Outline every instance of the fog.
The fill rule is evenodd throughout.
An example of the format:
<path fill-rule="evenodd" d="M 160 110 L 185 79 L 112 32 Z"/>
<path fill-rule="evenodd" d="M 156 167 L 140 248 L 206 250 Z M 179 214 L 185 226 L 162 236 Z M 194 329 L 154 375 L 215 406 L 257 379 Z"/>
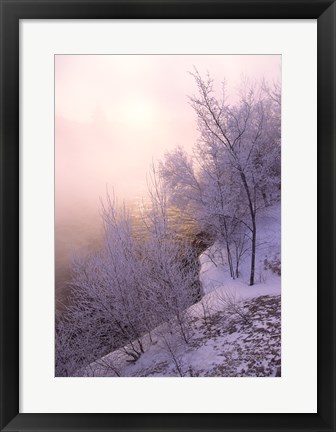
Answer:
<path fill-rule="evenodd" d="M 106 194 L 106 188 L 114 192 L 118 199 L 131 205 L 146 195 L 146 174 L 151 163 L 163 157 L 164 153 L 180 145 L 190 152 L 198 136 L 195 116 L 188 102 L 188 96 L 196 92 L 194 79 L 188 72 L 195 66 L 203 76 L 208 70 L 218 85 L 225 79 L 229 91 L 234 94 L 238 89 L 243 76 L 252 81 L 264 78 L 270 82 L 280 80 L 281 68 L 281 56 L 272 55 L 254 56 L 226 56 L 222 55 L 184 56 L 163 56 L 157 55 L 143 56 L 117 55 L 93 56 L 56 55 L 55 60 L 55 204 L 56 226 L 56 297 L 63 292 L 68 273 L 69 260 L 74 251 L 82 247 L 90 247 L 99 244 L 100 228 L 100 199 Z"/>

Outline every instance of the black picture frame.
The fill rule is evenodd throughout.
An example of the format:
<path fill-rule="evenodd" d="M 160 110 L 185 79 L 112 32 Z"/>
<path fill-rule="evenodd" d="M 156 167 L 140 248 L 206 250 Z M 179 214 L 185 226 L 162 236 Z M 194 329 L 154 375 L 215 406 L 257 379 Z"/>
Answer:
<path fill-rule="evenodd" d="M 1 315 L 1 360 L 0 427 L 2 431 L 194 431 L 335 431 L 335 317 L 336 313 L 335 302 L 335 131 L 336 107 L 335 103 L 336 27 L 336 1 L 324 0 L 167 0 L 163 1 L 137 0 L 39 0 L 0 0 L 1 86 L 0 125 L 1 129 L 0 162 L 1 205 L 0 234 L 1 295 L 0 299 Z M 318 38 L 318 250 L 318 414 L 104 414 L 19 414 L 19 261 L 20 256 L 19 237 L 20 156 L 19 137 L 19 19 L 98 19 L 102 18 L 152 18 L 180 19 L 184 18 L 221 19 L 317 19 Z"/>

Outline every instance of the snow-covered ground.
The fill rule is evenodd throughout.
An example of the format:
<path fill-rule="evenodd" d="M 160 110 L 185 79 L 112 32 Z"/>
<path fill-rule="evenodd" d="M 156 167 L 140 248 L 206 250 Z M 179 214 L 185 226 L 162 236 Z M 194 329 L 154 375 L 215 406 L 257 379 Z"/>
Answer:
<path fill-rule="evenodd" d="M 280 262 L 280 244 L 281 240 L 280 219 L 280 204 L 263 209 L 262 213 L 257 218 L 257 247 L 255 271 L 255 285 L 252 287 L 248 286 L 250 273 L 250 254 L 246 254 L 242 258 L 240 266 L 240 275 L 238 279 L 233 280 L 230 276 L 229 271 L 225 262 L 226 259 L 225 252 L 221 246 L 216 243 L 202 254 L 200 258 L 201 266 L 200 278 L 204 294 L 206 294 L 220 287 L 225 287 L 225 289 L 236 292 L 239 297 L 245 298 L 268 294 L 280 294 L 280 278 L 271 270 L 266 268 L 270 264 Z"/>
<path fill-rule="evenodd" d="M 250 255 L 242 259 L 239 278 L 234 280 L 229 275 L 222 249 L 216 244 L 204 252 L 200 258 L 201 267 L 200 278 L 204 295 L 200 301 L 189 308 L 187 312 L 190 320 L 187 344 L 174 328 L 172 323 L 163 324 L 148 335 L 143 336 L 145 351 L 136 362 L 130 362 L 130 358 L 121 349 L 111 353 L 78 372 L 78 376 L 229 376 L 261 376 L 265 377 L 280 376 L 281 366 L 281 294 L 280 225 L 280 204 L 264 209 L 258 219 L 256 270 L 255 286 L 248 286 Z"/>
<path fill-rule="evenodd" d="M 116 351 L 93 363 L 83 371 L 78 372 L 78 376 L 138 376 L 147 377 L 192 376 L 196 377 L 203 376 L 250 376 L 269 377 L 280 376 L 281 354 L 280 341 L 281 337 L 280 322 L 281 309 L 280 296 L 272 296 L 268 295 L 248 299 L 238 304 L 227 302 L 225 297 L 217 298 L 215 308 L 208 301 L 208 295 L 203 303 L 193 306 L 192 329 L 188 345 L 176 332 L 170 332 L 169 326 L 163 326 L 152 333 L 152 342 L 147 335 L 143 338 L 145 353 L 135 362 L 129 363 L 129 357 L 121 350 Z M 166 335 L 163 342 L 162 334 Z"/>

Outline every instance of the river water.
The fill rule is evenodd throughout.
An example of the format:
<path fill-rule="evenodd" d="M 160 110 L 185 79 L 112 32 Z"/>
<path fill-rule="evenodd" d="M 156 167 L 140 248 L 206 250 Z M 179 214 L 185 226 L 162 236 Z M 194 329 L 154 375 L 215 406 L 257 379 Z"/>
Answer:
<path fill-rule="evenodd" d="M 103 231 L 102 228 L 102 221 L 99 212 L 91 212 L 82 210 L 69 215 L 68 213 L 67 217 L 57 221 L 55 227 L 55 302 L 57 311 L 62 311 L 63 305 L 67 303 L 67 298 L 69 294 L 70 265 L 73 255 L 82 250 L 88 251 L 99 249 L 102 242 Z M 171 208 L 169 212 L 170 218 L 172 222 L 180 234 L 185 237 L 188 241 L 192 241 L 197 232 L 196 225 L 180 213 L 177 209 Z M 131 210 L 132 221 L 135 235 L 143 236 L 144 229 L 139 210 L 133 206 Z"/>

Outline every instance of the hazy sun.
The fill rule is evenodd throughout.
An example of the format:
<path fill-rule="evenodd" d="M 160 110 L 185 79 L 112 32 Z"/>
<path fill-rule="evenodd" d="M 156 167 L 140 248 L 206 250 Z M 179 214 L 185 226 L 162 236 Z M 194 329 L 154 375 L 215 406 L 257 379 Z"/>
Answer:
<path fill-rule="evenodd" d="M 153 124 L 155 113 L 154 105 L 150 101 L 143 99 L 135 99 L 133 100 L 125 101 L 120 108 L 120 114 L 121 120 L 129 126 L 146 127 Z"/>

